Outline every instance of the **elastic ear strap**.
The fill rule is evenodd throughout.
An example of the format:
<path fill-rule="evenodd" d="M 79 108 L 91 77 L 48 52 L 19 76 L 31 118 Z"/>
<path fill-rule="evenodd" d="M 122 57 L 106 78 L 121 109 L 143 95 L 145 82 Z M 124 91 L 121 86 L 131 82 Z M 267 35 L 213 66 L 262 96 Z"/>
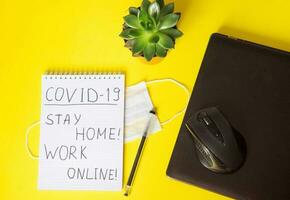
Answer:
<path fill-rule="evenodd" d="M 29 156 L 33 159 L 38 159 L 38 156 L 32 152 L 32 151 L 29 146 L 29 135 L 32 129 L 40 124 L 40 121 L 37 121 L 35 122 L 29 126 L 27 127 L 26 132 L 26 140 L 25 147 L 27 151 Z"/>
<path fill-rule="evenodd" d="M 186 111 L 187 103 L 189 101 L 190 95 L 189 89 L 184 85 L 176 80 L 169 78 L 166 78 L 162 79 L 158 79 L 154 80 L 146 81 L 147 85 L 153 84 L 155 83 L 166 82 L 170 82 L 175 84 L 182 88 L 187 95 L 187 99 L 186 104 L 183 109 L 179 111 L 171 117 L 168 119 L 162 122 L 161 123 L 162 127 L 163 126 L 169 123 L 184 112 Z"/>

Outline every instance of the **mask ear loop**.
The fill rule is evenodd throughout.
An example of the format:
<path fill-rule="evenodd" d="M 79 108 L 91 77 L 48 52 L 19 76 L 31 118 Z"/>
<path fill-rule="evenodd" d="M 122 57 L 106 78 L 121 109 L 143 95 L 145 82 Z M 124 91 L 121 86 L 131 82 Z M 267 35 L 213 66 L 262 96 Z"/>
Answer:
<path fill-rule="evenodd" d="M 40 124 L 40 121 L 37 121 L 35 122 L 26 128 L 26 144 L 25 142 L 26 149 L 29 155 L 32 159 L 38 159 L 38 156 L 33 153 L 29 146 L 29 135 L 32 129 Z"/>
<path fill-rule="evenodd" d="M 177 85 L 181 88 L 182 88 L 185 93 L 186 93 L 187 97 L 186 106 L 185 104 L 184 108 L 179 111 L 171 117 L 168 119 L 162 122 L 161 123 L 162 127 L 163 126 L 171 122 L 172 121 L 184 112 L 186 111 L 187 104 L 189 100 L 190 96 L 190 93 L 188 88 L 184 85 L 176 80 L 169 78 L 166 78 L 162 79 L 158 79 L 154 80 L 146 81 L 147 86 L 148 85 L 156 83 L 165 82 L 169 82 L 173 83 Z"/>

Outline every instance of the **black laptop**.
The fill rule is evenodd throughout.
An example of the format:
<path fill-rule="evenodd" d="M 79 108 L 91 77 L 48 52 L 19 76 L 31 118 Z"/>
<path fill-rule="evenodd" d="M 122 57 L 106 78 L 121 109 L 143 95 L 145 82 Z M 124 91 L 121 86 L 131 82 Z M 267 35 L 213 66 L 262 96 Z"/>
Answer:
<path fill-rule="evenodd" d="M 167 176 L 237 199 L 251 199 L 260 200 L 275 199 L 279 200 L 290 199 L 290 53 L 219 34 L 212 34 L 193 91 L 167 170 Z M 184 124 L 192 114 L 201 109 L 213 106 L 218 107 L 239 133 L 244 137 L 247 147 L 246 161 L 238 171 L 228 174 L 219 174 L 212 172 L 201 165 L 196 155 L 193 141 Z"/>

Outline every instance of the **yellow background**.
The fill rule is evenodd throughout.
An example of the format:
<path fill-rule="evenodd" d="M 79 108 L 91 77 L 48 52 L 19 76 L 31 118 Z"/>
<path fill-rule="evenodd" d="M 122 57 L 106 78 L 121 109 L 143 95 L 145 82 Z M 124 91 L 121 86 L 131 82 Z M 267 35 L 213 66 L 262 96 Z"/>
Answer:
<path fill-rule="evenodd" d="M 290 51 L 290 0 L 277 0 L 273 1 L 255 0 L 234 1 L 230 0 L 176 0 L 176 10 L 182 13 L 181 19 L 178 26 L 184 33 L 183 37 L 178 39 L 174 50 L 170 51 L 167 57 L 157 64 L 147 64 L 139 58 L 132 57 L 129 51 L 123 47 L 123 40 L 118 37 L 123 23 L 122 17 L 127 14 L 127 7 L 139 5 L 140 1 L 126 0 L 27 0 L 0 0 L 0 126 L 0 199 L 31 199 L 51 200 L 66 199 L 74 200 L 107 199 L 125 199 L 122 192 L 50 191 L 37 191 L 37 184 L 38 162 L 30 158 L 25 149 L 25 128 L 40 118 L 40 76 L 48 71 L 121 71 L 126 73 L 126 84 L 130 85 L 143 80 L 157 79 L 171 77 L 184 83 L 191 91 L 195 81 L 209 37 L 214 32 L 219 32 Z M 181 115 L 171 123 L 165 126 L 162 131 L 149 138 L 147 142 L 131 194 L 128 199 L 224 199 L 223 196 L 167 178 L 165 173 L 174 145 L 182 119 Z M 165 83 L 150 87 L 150 91 L 160 119 L 165 120 L 185 105 L 186 97 L 178 87 L 169 83 Z M 139 141 L 125 145 L 124 162 L 124 182 L 126 181 Z M 30 134 L 31 148 L 38 153 L 39 127 Z"/>

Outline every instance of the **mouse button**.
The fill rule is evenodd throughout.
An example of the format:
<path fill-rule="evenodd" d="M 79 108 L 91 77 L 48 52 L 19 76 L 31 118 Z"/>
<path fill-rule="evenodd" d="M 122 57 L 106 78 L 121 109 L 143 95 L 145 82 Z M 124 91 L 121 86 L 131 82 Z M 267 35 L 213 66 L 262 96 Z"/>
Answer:
<path fill-rule="evenodd" d="M 232 128 L 228 121 L 224 118 L 220 118 L 216 120 L 217 126 L 218 126 L 220 130 L 222 130 L 224 140 L 224 144 L 227 149 L 229 149 L 229 151 L 233 151 L 238 148 L 237 140 L 236 139 Z"/>
<path fill-rule="evenodd" d="M 198 126 L 194 126 L 192 132 L 193 130 L 194 135 L 204 147 L 205 147 L 211 152 L 215 152 L 218 154 L 222 154 L 223 152 L 223 148 L 220 148 L 221 145 L 219 141 L 218 142 L 214 136 L 212 136 L 212 135 L 208 129 L 204 128 L 205 127 L 199 124 Z"/>
<path fill-rule="evenodd" d="M 210 115 L 209 115 L 203 110 L 196 114 L 196 118 L 199 123 L 207 129 L 208 129 L 209 133 L 216 139 L 221 143 L 224 143 L 224 140 L 222 135 L 219 129 L 216 125 L 214 121 L 215 120 L 212 120 Z"/>
<path fill-rule="evenodd" d="M 230 124 L 229 123 L 224 117 L 219 117 L 221 118 L 216 118 L 216 123 L 218 127 L 222 130 L 223 136 L 225 141 L 223 146 L 219 149 L 220 150 L 215 152 L 217 156 L 227 167 L 232 168 L 236 168 L 243 161 L 243 157 L 239 147 L 237 139 Z"/>
<path fill-rule="evenodd" d="M 210 156 L 204 148 L 202 147 L 199 148 L 197 144 L 196 146 L 197 150 L 196 152 L 200 161 L 205 167 L 209 168 L 213 166 L 213 163 Z"/>
<path fill-rule="evenodd" d="M 207 128 L 206 128 L 200 123 L 195 120 L 189 120 L 191 121 L 187 121 L 186 124 L 187 128 L 190 129 L 190 130 L 192 133 L 193 134 L 202 142 L 206 141 L 207 139 L 208 141 L 208 137 L 210 134 Z"/>
<path fill-rule="evenodd" d="M 203 122 L 207 124 L 211 123 L 210 122 L 210 119 L 208 119 L 208 116 L 206 112 L 202 110 L 203 111 L 197 112 L 196 117 L 196 118 L 199 122 Z"/>
<path fill-rule="evenodd" d="M 189 132 L 194 138 L 194 140 L 199 140 L 197 141 L 202 142 L 202 140 L 203 134 L 199 134 L 202 133 L 204 133 L 205 130 L 201 127 L 199 123 L 196 123 L 196 121 L 191 119 L 188 120 L 185 124 L 186 128 Z"/>
<path fill-rule="evenodd" d="M 227 119 L 222 115 L 221 114 L 217 117 L 213 115 L 213 118 L 217 126 L 221 131 L 223 135 L 224 140 L 223 147 L 221 150 L 224 152 L 218 156 L 222 159 L 222 160 L 228 164 L 229 164 L 234 161 L 232 160 L 237 160 L 240 155 L 239 147 L 235 135 L 231 126 Z"/>
<path fill-rule="evenodd" d="M 197 120 L 197 116 L 198 112 L 197 112 L 189 118 L 187 122 L 185 124 L 187 128 L 187 129 L 195 138 L 196 136 L 198 140 L 209 149 L 212 151 L 218 151 L 218 152 L 223 149 L 219 147 L 222 145 L 221 144 L 212 134 L 209 130 L 208 128 L 207 128 L 201 123 Z M 222 153 L 224 152 L 219 152 Z"/>
<path fill-rule="evenodd" d="M 186 120 L 186 125 L 187 123 L 189 127 L 190 126 L 192 129 L 194 125 L 195 126 L 196 126 L 196 122 L 195 117 L 193 114 L 192 117 L 191 115 L 187 121 Z"/>
<path fill-rule="evenodd" d="M 215 110 L 211 110 L 213 111 L 210 113 L 211 118 L 214 122 L 217 128 L 222 134 L 222 136 L 224 140 L 224 145 L 230 144 L 234 144 L 236 143 L 236 139 L 235 141 L 233 130 L 230 123 L 229 122 L 219 110 L 215 108 Z"/>
<path fill-rule="evenodd" d="M 190 133 L 195 135 L 194 127 L 196 126 L 196 121 L 195 123 L 194 117 L 191 116 L 185 123 L 186 128 Z"/>

